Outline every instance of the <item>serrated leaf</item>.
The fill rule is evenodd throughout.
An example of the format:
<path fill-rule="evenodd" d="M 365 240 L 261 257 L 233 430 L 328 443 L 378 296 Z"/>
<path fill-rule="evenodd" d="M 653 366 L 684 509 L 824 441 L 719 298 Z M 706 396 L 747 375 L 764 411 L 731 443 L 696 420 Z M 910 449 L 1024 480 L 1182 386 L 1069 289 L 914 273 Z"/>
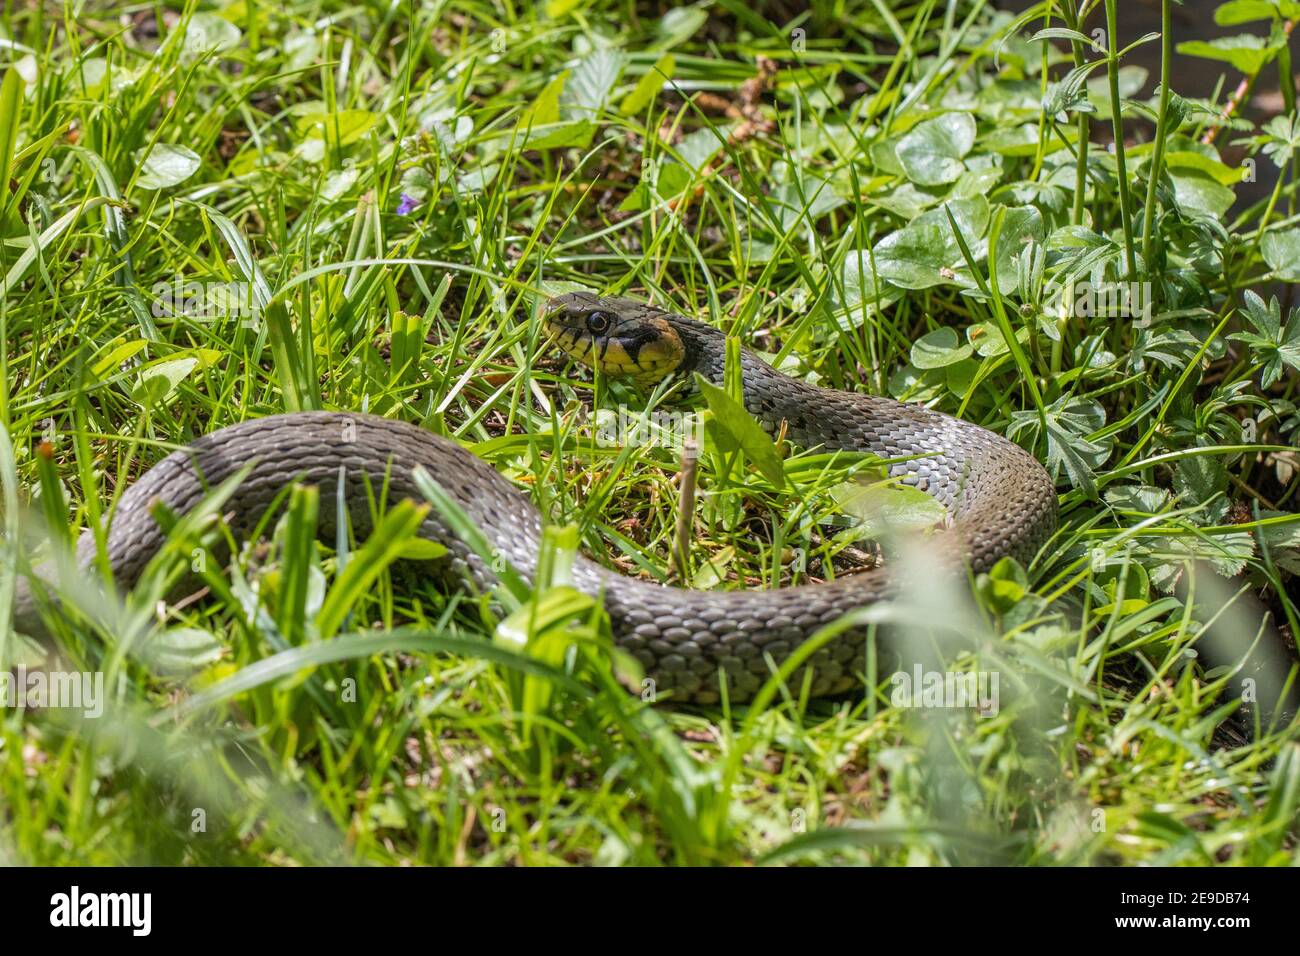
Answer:
<path fill-rule="evenodd" d="M 1283 281 L 1292 282 L 1300 282 L 1300 227 L 1266 232 L 1261 242 L 1261 252 L 1265 260 L 1274 271 L 1275 278 Z"/>
<path fill-rule="evenodd" d="M 1203 504 L 1220 495 L 1226 490 L 1228 480 L 1226 466 L 1220 457 L 1202 454 L 1189 456 L 1179 460 L 1174 468 L 1173 483 L 1175 490 L 1182 499 L 1185 505 L 1198 505 Z"/>
<path fill-rule="evenodd" d="M 609 47 L 596 50 L 579 62 L 572 72 L 561 96 L 561 114 L 564 119 L 594 121 L 604 106 L 612 89 L 622 72 L 624 60 L 620 52 Z"/>

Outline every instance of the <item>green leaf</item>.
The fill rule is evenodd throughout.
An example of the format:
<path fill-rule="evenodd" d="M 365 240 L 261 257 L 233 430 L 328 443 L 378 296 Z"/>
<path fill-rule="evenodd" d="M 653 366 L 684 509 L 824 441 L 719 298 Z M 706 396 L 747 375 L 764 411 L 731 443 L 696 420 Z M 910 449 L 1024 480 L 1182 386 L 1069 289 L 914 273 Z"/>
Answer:
<path fill-rule="evenodd" d="M 654 100 L 667 80 L 671 78 L 675 68 L 675 58 L 670 54 L 664 54 L 656 62 L 640 79 L 632 91 L 624 98 L 619 107 L 620 114 L 627 115 L 638 113 Z"/>
<path fill-rule="evenodd" d="M 838 503 L 843 512 L 859 519 L 856 536 L 863 539 L 876 539 L 918 531 L 931 527 L 945 519 L 947 512 L 942 503 L 925 492 L 910 486 L 891 481 L 865 485 L 854 482 L 846 482 L 831 489 L 831 495 Z"/>
<path fill-rule="evenodd" d="M 224 651 L 224 644 L 207 631 L 193 628 L 170 628 L 159 632 L 149 639 L 143 648 L 142 655 L 149 667 L 157 674 L 180 675 L 192 673 L 220 660 Z"/>
<path fill-rule="evenodd" d="M 702 172 L 710 161 L 726 146 L 725 135 L 721 128 L 704 127 L 687 135 L 676 147 L 677 155 L 686 166 L 698 173 Z"/>
<path fill-rule="evenodd" d="M 1020 257 L 1030 242 L 1043 240 L 1046 232 L 1042 215 L 1036 207 L 1028 206 L 1007 208 L 999 237 L 996 258 L 999 291 L 1005 296 L 1017 289 Z"/>
<path fill-rule="evenodd" d="M 1277 339 L 1282 325 L 1280 307 L 1276 296 L 1272 296 L 1267 304 L 1254 290 L 1246 290 L 1243 297 L 1246 318 L 1261 334 L 1271 340 Z"/>
<path fill-rule="evenodd" d="M 1227 468 L 1221 457 L 1208 455 L 1194 455 L 1180 459 L 1174 467 L 1173 482 L 1175 490 L 1181 497 L 1184 505 L 1198 505 L 1203 504 L 1220 495 L 1226 490 L 1228 481 Z"/>
<path fill-rule="evenodd" d="M 540 129 L 535 127 L 530 133 L 525 144 L 528 149 L 539 150 L 576 147 L 581 148 L 590 145 L 598 124 L 587 120 L 549 125 Z"/>
<path fill-rule="evenodd" d="M 429 505 L 417 505 L 409 500 L 402 500 L 384 514 L 362 548 L 352 555 L 344 570 L 333 583 L 325 598 L 317 618 L 318 631 L 322 638 L 333 637 L 342 626 L 353 607 L 369 590 L 382 571 L 402 557 L 403 549 L 418 532 L 429 509 Z"/>
<path fill-rule="evenodd" d="M 164 401 L 172 395 L 179 384 L 200 364 L 201 357 L 189 356 L 153 363 L 141 371 L 138 381 L 131 396 L 142 405 L 148 407 Z"/>
<path fill-rule="evenodd" d="M 919 185 L 939 185 L 955 181 L 965 169 L 962 159 L 971 149 L 975 141 L 976 123 L 969 113 L 950 112 L 921 123 L 898 141 L 895 153 L 908 178 Z"/>
<path fill-rule="evenodd" d="M 535 129 L 542 126 L 559 122 L 560 116 L 560 97 L 569 74 L 566 70 L 551 79 L 537 97 L 528 113 L 528 122 L 523 125 Z"/>
<path fill-rule="evenodd" d="M 1080 488 L 1089 499 L 1097 495 L 1093 472 L 1109 458 L 1113 445 L 1113 438 L 1089 438 L 1102 429 L 1106 420 L 1105 408 L 1095 400 L 1067 395 L 1051 403 L 1044 411 L 1042 419 L 1036 410 L 1013 411 L 1007 437 L 1014 438 L 1025 431 L 1033 435 L 1031 446 L 1037 443 L 1040 428 L 1046 426 L 1048 471 L 1056 478 L 1063 469 L 1071 483 Z"/>
<path fill-rule="evenodd" d="M 911 352 L 911 361 L 918 369 L 932 369 L 945 367 L 961 361 L 969 357 L 973 351 L 973 346 L 968 343 L 960 344 L 958 335 L 952 328 L 944 326 L 927 333 L 913 345 Z"/>
<path fill-rule="evenodd" d="M 886 237 L 876 249 L 876 267 L 881 277 L 903 288 L 921 289 L 940 284 L 951 278 L 940 271 L 950 267 L 952 260 L 944 229 L 939 223 L 914 223 Z"/>
<path fill-rule="evenodd" d="M 193 15 L 186 26 L 184 36 L 185 59 L 192 60 L 211 53 L 219 53 L 237 48 L 240 44 L 242 37 L 241 31 L 230 21 L 213 12 L 200 12 Z"/>
<path fill-rule="evenodd" d="M 173 144 L 157 143 L 150 151 L 141 164 L 141 172 L 135 183 L 142 189 L 156 190 L 174 186 L 186 180 L 198 170 L 201 164 L 201 159 L 195 152 L 187 147 Z"/>
<path fill-rule="evenodd" d="M 902 288 L 919 289 L 954 281 L 957 268 L 964 262 L 959 246 L 943 209 L 936 209 L 923 214 L 906 227 L 886 237 L 875 248 L 876 271 L 880 277 Z M 977 260 L 984 254 L 978 241 L 988 226 L 989 210 L 987 201 L 982 197 L 953 201 L 948 204 L 964 238 Z"/>
<path fill-rule="evenodd" d="M 1005 613 L 1010 610 L 1029 593 L 1028 579 L 1022 567 L 1013 558 L 1003 556 L 979 581 L 979 591 L 989 605 L 1000 613 Z"/>
<path fill-rule="evenodd" d="M 1244 170 L 1242 167 L 1231 167 L 1212 157 L 1189 150 L 1173 150 L 1165 154 L 1165 165 L 1171 168 L 1193 169 L 1208 175 L 1224 186 L 1231 186 L 1241 181 Z"/>
<path fill-rule="evenodd" d="M 565 120 L 595 121 L 604 106 L 623 69 L 624 59 L 620 52 L 611 48 L 603 48 L 595 51 L 582 60 L 573 70 L 561 96 L 561 115 Z"/>
<path fill-rule="evenodd" d="M 9 202 L 11 173 L 21 119 L 23 82 L 16 69 L 10 67 L 6 71 L 0 85 L 0 213 L 5 211 Z"/>
<path fill-rule="evenodd" d="M 1276 54 L 1277 48 L 1269 43 L 1262 37 L 1250 33 L 1237 36 L 1220 38 L 1209 41 L 1189 41 L 1177 44 L 1177 52 L 1184 55 L 1230 63 L 1238 71 L 1249 76 L 1257 74 Z"/>
<path fill-rule="evenodd" d="M 1284 230 L 1273 230 L 1266 233 L 1261 242 L 1261 254 L 1274 273 L 1274 278 L 1288 282 L 1300 282 L 1300 226 Z"/>
<path fill-rule="evenodd" d="M 1279 14 L 1278 6 L 1268 0 L 1231 0 L 1218 6 L 1214 14 L 1214 22 L 1221 26 L 1231 26 L 1259 20 L 1275 20 Z"/>
<path fill-rule="evenodd" d="M 1053 27 L 1039 30 L 1029 38 L 1029 43 L 1052 39 L 1076 41 L 1084 44 L 1085 48 L 1091 48 L 1093 44 L 1092 38 L 1076 30 L 1059 27 Z"/>
<path fill-rule="evenodd" d="M 1181 213 L 1190 217 L 1220 219 L 1232 205 L 1236 198 L 1233 191 L 1220 183 L 1212 176 L 1194 169 L 1182 168 L 1170 168 L 1169 174 L 1174 184 L 1175 204 Z"/>
<path fill-rule="evenodd" d="M 715 430 L 721 430 L 733 447 L 739 448 L 770 484 L 777 488 L 785 488 L 786 479 L 781 457 L 772 439 L 753 416 L 724 390 L 696 373 L 697 383 L 713 415 L 712 425 Z"/>
<path fill-rule="evenodd" d="M 707 23 L 708 17 L 707 10 L 700 7 L 685 6 L 671 8 L 663 17 L 658 26 L 658 32 L 662 44 L 669 47 L 677 45 L 691 38 Z"/>
<path fill-rule="evenodd" d="M 982 149 L 1010 157 L 1019 157 L 1032 156 L 1037 152 L 1039 140 L 1039 132 L 1036 124 L 1023 124 L 1023 125 L 995 130 L 980 140 Z M 1000 176 L 1000 170 L 990 171 Z"/>

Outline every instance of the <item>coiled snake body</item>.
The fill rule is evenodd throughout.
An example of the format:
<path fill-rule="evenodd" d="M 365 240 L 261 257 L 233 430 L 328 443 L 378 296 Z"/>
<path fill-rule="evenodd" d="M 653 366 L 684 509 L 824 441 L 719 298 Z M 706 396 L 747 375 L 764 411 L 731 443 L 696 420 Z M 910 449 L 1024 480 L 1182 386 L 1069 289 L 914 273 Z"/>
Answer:
<path fill-rule="evenodd" d="M 482 530 L 489 544 L 527 578 L 536 566 L 543 518 L 531 502 L 493 468 L 452 441 L 405 422 L 352 413 L 304 412 L 251 420 L 213 432 L 162 459 L 123 494 L 107 535 L 107 553 L 118 585 L 130 588 L 166 538 L 149 511 L 156 498 L 176 513 L 186 513 L 212 488 L 252 461 L 251 470 L 226 506 L 238 530 L 250 528 L 289 481 L 318 485 L 322 535 L 329 535 L 341 466 L 349 514 L 358 537 L 369 532 L 370 495 L 388 481 L 388 500 L 422 499 L 410 472 L 421 465 Z M 1055 528 L 1057 507 L 1052 481 L 1038 462 L 1017 445 L 980 427 L 922 407 L 814 386 L 780 374 L 747 350 L 741 352 L 745 406 L 773 434 L 784 425 L 787 439 L 801 446 L 857 451 L 910 460 L 891 466 L 891 475 L 932 495 L 949 509 L 953 527 L 937 537 L 957 545 L 975 571 L 986 570 L 1005 554 L 1029 560 Z M 641 661 L 660 691 L 671 691 L 672 700 L 718 701 L 721 670 L 731 700 L 747 700 L 770 674 L 768 655 L 778 663 L 821 627 L 892 592 L 888 567 L 841 577 L 832 582 L 760 591 L 694 591 L 624 577 L 578 555 L 573 572 L 577 588 L 603 596 L 618 644 Z M 574 293 L 550 301 L 544 321 L 569 355 L 613 373 L 650 381 L 671 373 L 694 372 L 721 384 L 725 362 L 725 337 L 710 326 L 629 300 Z M 814 694 L 838 693 L 858 685 L 863 634 L 849 629 L 809 658 Z M 451 566 L 484 589 L 497 580 L 492 570 L 431 511 L 420 534 L 449 546 Z M 20 580 L 16 618 L 17 629 L 37 634 L 42 630 L 32 594 Z M 78 545 L 79 561 L 89 565 L 95 546 L 88 532 Z"/>

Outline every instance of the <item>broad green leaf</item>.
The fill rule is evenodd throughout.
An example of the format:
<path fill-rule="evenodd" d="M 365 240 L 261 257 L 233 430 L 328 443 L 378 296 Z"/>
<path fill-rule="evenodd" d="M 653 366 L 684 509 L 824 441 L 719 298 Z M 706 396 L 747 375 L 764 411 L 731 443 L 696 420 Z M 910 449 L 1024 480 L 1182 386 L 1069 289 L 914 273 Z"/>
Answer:
<path fill-rule="evenodd" d="M 902 288 L 921 289 L 955 280 L 957 270 L 963 263 L 963 258 L 944 209 L 935 209 L 923 214 L 906 227 L 885 237 L 874 249 L 877 272 L 880 277 Z M 989 209 L 987 201 L 982 197 L 954 201 L 947 204 L 972 254 L 978 259 L 986 253 L 981 238 L 988 227 Z"/>
<path fill-rule="evenodd" d="M 1228 481 L 1227 467 L 1221 457 L 1208 455 L 1192 455 L 1179 460 L 1174 467 L 1173 484 L 1176 491 L 1181 497 L 1183 505 L 1200 505 L 1220 496 L 1226 489 Z"/>
<path fill-rule="evenodd" d="M 186 180 L 198 170 L 201 164 L 201 159 L 195 152 L 187 147 L 174 144 L 157 143 L 150 151 L 141 164 L 141 172 L 135 183 L 142 189 L 156 190 L 174 186 Z"/>
<path fill-rule="evenodd" d="M 919 124 L 898 142 L 894 153 L 910 181 L 922 185 L 939 185 L 955 181 L 965 169 L 962 159 L 971 149 L 975 141 L 976 123 L 969 113 L 949 112 Z"/>
<path fill-rule="evenodd" d="M 133 392 L 135 400 L 146 406 L 154 405 L 171 397 L 180 383 L 197 367 L 210 365 L 219 358 L 221 353 L 214 350 L 202 349 L 181 357 L 155 362 L 142 369 Z"/>
<path fill-rule="evenodd" d="M 327 143 L 337 146 L 346 146 L 357 142 L 379 122 L 379 114 L 363 109 L 345 109 L 332 113 L 321 111 L 315 111 L 304 115 L 297 120 L 297 129 L 311 137 L 324 139 Z"/>
<path fill-rule="evenodd" d="M 1032 156 L 1037 152 L 1039 141 L 1039 131 L 1036 124 L 1024 124 L 1019 126 L 997 129 L 981 139 L 981 148 L 1007 157 L 1019 157 Z"/>
<path fill-rule="evenodd" d="M 659 23 L 658 32 L 662 45 L 670 47 L 675 46 L 691 38 L 707 23 L 708 17 L 707 10 L 697 6 L 683 6 L 669 9 Z"/>
<path fill-rule="evenodd" d="M 957 333 L 950 327 L 944 326 L 929 332 L 916 342 L 911 349 L 911 361 L 918 369 L 931 369 L 945 367 L 961 361 L 969 357 L 973 351 L 973 345 L 960 343 Z"/>
<path fill-rule="evenodd" d="M 192 60 L 213 53 L 225 52 L 236 48 L 240 45 L 242 37 L 241 31 L 230 21 L 213 12 L 200 12 L 193 15 L 186 26 L 184 36 L 185 59 Z"/>
<path fill-rule="evenodd" d="M 875 250 L 876 268 L 880 277 L 900 287 L 908 289 L 921 289 L 940 284 L 953 278 L 955 274 L 945 276 L 943 269 L 952 272 L 952 249 L 943 226 L 936 222 L 914 223 L 886 237 Z"/>
<path fill-rule="evenodd" d="M 1175 203 L 1181 213 L 1193 217 L 1206 217 L 1220 220 L 1237 198 L 1232 190 L 1221 184 L 1212 176 L 1198 170 L 1185 168 L 1170 168 L 1169 174 L 1174 183 Z"/>
<path fill-rule="evenodd" d="M 1222 185 L 1231 186 L 1241 181 L 1245 167 L 1231 167 L 1214 158 L 1189 150 L 1173 150 L 1166 153 L 1164 158 L 1166 165 L 1171 168 L 1180 168 L 1193 169 L 1209 175 Z"/>
<path fill-rule="evenodd" d="M 944 519 L 948 513 L 942 503 L 925 492 L 908 485 L 886 482 L 865 485 L 848 481 L 832 489 L 831 493 L 843 512 L 859 519 L 856 536 L 865 539 L 875 539 L 919 531 L 933 526 Z"/>

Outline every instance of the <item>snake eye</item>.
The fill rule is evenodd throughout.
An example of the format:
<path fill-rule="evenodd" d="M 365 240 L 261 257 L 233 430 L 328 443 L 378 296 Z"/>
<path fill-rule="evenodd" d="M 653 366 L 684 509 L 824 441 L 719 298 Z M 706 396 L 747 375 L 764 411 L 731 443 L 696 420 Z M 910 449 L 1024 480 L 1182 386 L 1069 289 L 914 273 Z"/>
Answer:
<path fill-rule="evenodd" d="M 594 334 L 599 335 L 606 333 L 609 329 L 611 325 L 611 319 L 607 312 L 595 311 L 588 314 L 586 318 L 586 324 L 589 331 Z"/>

